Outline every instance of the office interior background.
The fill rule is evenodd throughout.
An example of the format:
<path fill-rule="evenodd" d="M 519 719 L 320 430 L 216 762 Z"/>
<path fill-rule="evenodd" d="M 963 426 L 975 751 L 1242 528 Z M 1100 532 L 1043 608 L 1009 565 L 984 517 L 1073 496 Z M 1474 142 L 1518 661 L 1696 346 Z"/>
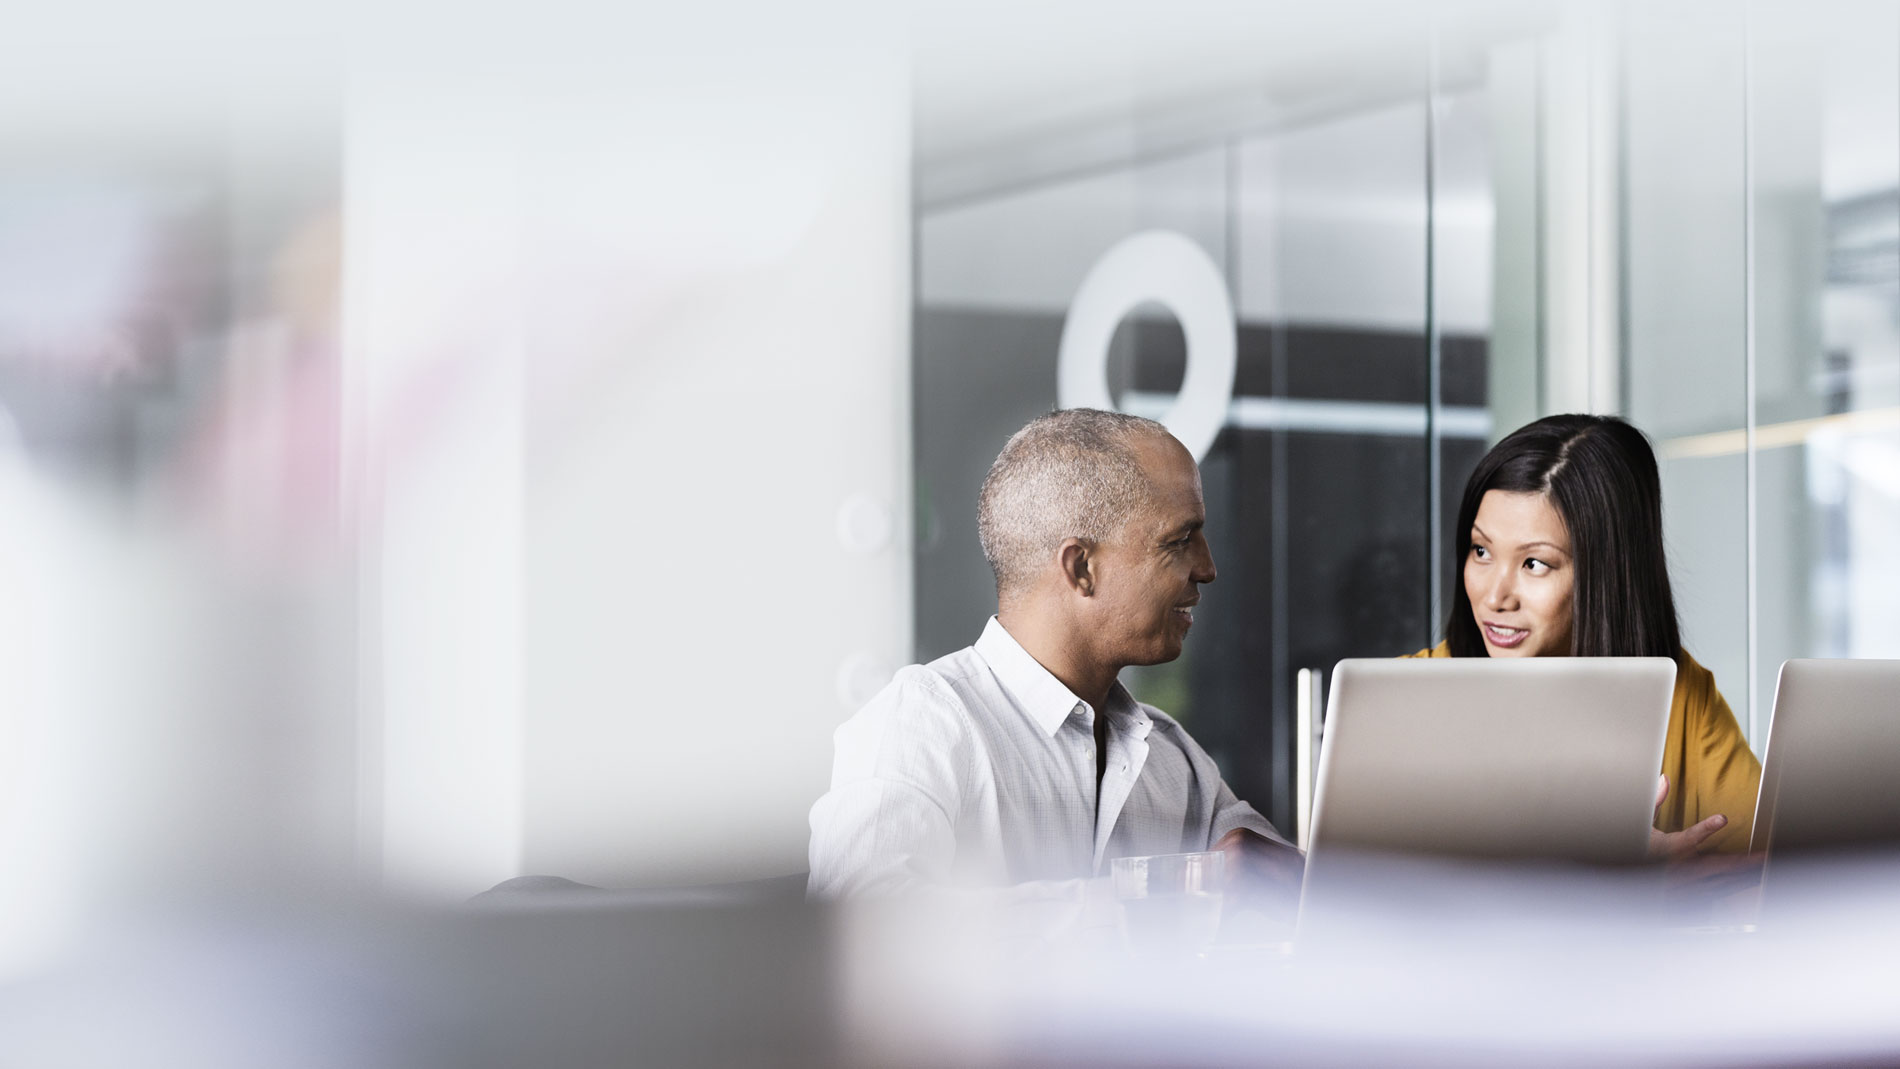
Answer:
<path fill-rule="evenodd" d="M 6 42 L 0 99 L 0 541 L 0 679 L 0 844 L 26 878 L 0 883 L 0 967 L 30 968 L 103 909 L 173 893 L 305 894 L 362 887 L 450 902 L 527 871 L 624 888 L 734 882 L 802 871 L 808 808 L 827 784 L 832 730 L 901 666 L 969 643 L 993 606 L 974 531 L 974 489 L 1009 431 L 1058 402 L 1062 337 L 1083 284 L 1122 241 L 1159 230 L 1192 243 L 1230 309 L 1236 371 L 1201 459 L 1219 576 L 1182 661 L 1129 674 L 1132 690 L 1177 715 L 1282 830 L 1296 818 L 1299 689 L 1342 657 L 1404 654 L 1437 641 L 1455 572 L 1450 524 L 1465 476 L 1493 440 L 1543 413 L 1618 412 L 1650 434 L 1662 461 L 1670 561 L 1690 652 L 1711 669 L 1759 752 L 1783 658 L 1900 656 L 1900 20 L 1893 3 L 1191 3 L 1179 4 L 462 8 L 260 14 L 230 7 L 38 11 Z M 1098 365 L 1118 407 L 1161 416 L 1207 350 L 1167 306 L 1143 301 L 1118 319 Z"/>

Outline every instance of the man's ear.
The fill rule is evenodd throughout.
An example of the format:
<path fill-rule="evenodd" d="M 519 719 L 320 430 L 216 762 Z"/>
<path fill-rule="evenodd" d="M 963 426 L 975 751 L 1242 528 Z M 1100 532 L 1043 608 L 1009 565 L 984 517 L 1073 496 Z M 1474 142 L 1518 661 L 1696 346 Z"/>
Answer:
<path fill-rule="evenodd" d="M 1093 573 L 1093 544 L 1082 539 L 1071 537 L 1063 540 L 1056 550 L 1063 580 L 1068 588 L 1084 597 L 1093 596 L 1096 578 Z"/>

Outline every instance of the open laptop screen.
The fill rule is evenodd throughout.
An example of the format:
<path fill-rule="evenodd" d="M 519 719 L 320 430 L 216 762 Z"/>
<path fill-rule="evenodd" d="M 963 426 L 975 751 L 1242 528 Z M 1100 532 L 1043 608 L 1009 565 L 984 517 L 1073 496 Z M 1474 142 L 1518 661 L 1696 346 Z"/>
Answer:
<path fill-rule="evenodd" d="M 1494 858 L 1543 858 L 1606 863 L 1641 862 L 1647 848 L 1676 668 L 1667 658 L 1548 658 L 1518 659 L 1345 659 L 1334 671 L 1322 746 L 1310 852 L 1315 858 L 1338 848 Z"/>

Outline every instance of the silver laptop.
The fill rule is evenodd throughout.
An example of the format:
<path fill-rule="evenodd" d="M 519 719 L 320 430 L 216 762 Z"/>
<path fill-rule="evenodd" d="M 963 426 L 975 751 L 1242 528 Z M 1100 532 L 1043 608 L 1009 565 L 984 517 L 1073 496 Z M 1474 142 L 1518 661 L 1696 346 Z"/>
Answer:
<path fill-rule="evenodd" d="M 1676 670 L 1667 658 L 1348 659 L 1334 669 L 1324 728 L 1308 865 L 1332 852 L 1378 851 L 1483 858 L 1534 858 L 1603 863 L 1639 862 L 1646 854 Z"/>
<path fill-rule="evenodd" d="M 1755 816 L 1752 849 L 1772 853 L 1803 849 L 1900 844 L 1900 660 L 1789 660 L 1781 667 Z"/>

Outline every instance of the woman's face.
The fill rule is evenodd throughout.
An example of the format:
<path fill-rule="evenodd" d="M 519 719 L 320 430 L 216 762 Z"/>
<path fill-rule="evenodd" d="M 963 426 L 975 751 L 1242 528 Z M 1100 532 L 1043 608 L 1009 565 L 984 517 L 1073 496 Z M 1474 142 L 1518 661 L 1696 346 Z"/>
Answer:
<path fill-rule="evenodd" d="M 1469 536 L 1471 544 L 1463 568 L 1465 591 L 1490 657 L 1568 656 L 1572 647 L 1573 561 L 1565 525 L 1545 494 L 1488 491 L 1483 495 Z"/>

